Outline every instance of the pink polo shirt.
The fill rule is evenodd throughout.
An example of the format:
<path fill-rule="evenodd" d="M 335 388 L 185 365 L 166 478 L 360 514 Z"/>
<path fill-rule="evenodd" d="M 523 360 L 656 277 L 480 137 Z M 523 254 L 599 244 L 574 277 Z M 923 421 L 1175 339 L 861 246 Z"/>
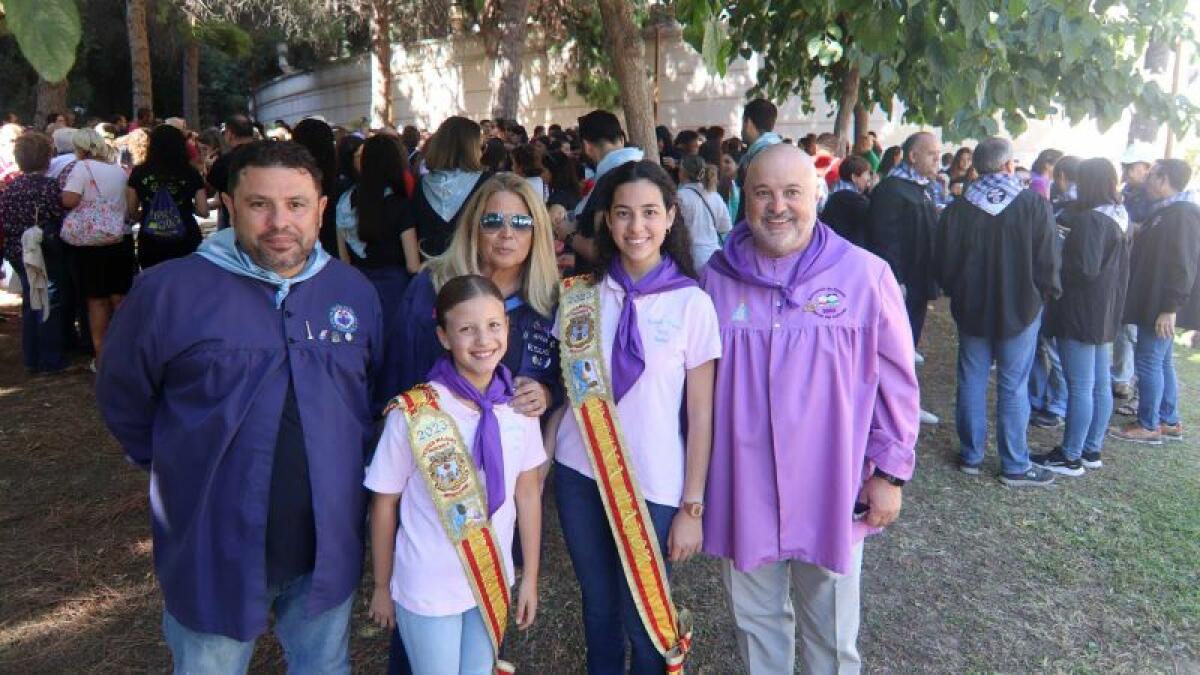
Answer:
<path fill-rule="evenodd" d="M 395 410 L 388 414 L 383 432 L 363 484 L 374 493 L 400 494 L 400 524 L 396 537 L 394 563 L 390 589 L 392 599 L 409 611 L 425 616 L 445 616 L 463 613 L 477 605 L 458 557 L 443 528 L 424 479 L 415 473 L 415 462 L 409 441 L 407 423 L 403 411 Z M 506 405 L 495 408 L 504 452 L 505 486 L 506 500 L 490 520 L 500 547 L 507 578 L 510 584 L 514 578 L 511 552 L 516 514 L 513 496 L 517 477 L 523 472 L 536 469 L 547 460 L 537 419 L 520 415 Z M 434 383 L 440 407 L 454 419 L 470 454 L 480 414 L 456 398 L 442 385 Z M 479 480 L 485 483 L 485 474 L 479 470 Z"/>
<path fill-rule="evenodd" d="M 637 298 L 634 302 L 645 356 L 646 369 L 617 405 L 620 422 L 643 497 L 650 502 L 676 507 L 682 499 L 686 450 L 680 420 L 686 372 L 722 355 L 719 324 L 712 300 L 699 287 L 689 287 Z M 556 436 L 556 460 L 586 476 L 595 478 L 575 416 L 569 411 L 563 417 Z M 611 375 L 613 346 L 625 293 L 617 283 L 606 276 L 600 286 L 602 346 L 606 368 Z M 559 337 L 559 328 L 556 324 L 554 334 Z"/>

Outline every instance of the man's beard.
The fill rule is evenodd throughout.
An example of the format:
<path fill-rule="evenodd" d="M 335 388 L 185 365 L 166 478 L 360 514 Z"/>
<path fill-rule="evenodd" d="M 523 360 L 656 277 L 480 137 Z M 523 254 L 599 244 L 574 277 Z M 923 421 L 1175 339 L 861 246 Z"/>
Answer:
<path fill-rule="evenodd" d="M 253 241 L 251 246 L 246 247 L 246 252 L 253 261 L 262 268 L 278 273 L 293 269 L 305 263 L 312 251 L 312 246 L 305 248 L 304 243 L 299 237 L 292 237 L 298 246 L 286 252 L 278 252 L 271 250 L 267 247 L 259 244 L 257 240 Z"/>

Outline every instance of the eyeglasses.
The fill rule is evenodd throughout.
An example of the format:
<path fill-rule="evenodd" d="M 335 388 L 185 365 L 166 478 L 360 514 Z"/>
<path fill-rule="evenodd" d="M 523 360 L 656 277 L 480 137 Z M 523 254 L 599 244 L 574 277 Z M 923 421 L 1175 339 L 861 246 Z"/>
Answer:
<path fill-rule="evenodd" d="M 496 212 L 488 212 L 483 215 L 480 220 L 480 227 L 484 230 L 490 232 L 495 232 L 500 231 L 504 227 L 506 219 L 505 214 Z M 507 221 L 510 227 L 515 231 L 530 231 L 533 227 L 533 220 L 532 216 L 523 214 L 513 214 L 508 217 Z"/>

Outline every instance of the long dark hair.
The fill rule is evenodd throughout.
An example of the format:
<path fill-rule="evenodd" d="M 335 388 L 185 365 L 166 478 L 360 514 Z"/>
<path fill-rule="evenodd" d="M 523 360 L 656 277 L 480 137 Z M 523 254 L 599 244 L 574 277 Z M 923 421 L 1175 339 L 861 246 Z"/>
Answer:
<path fill-rule="evenodd" d="M 550 174 L 550 186 L 553 191 L 563 190 L 578 198 L 581 190 L 576 161 L 561 151 L 553 151 L 545 156 L 544 165 Z"/>
<path fill-rule="evenodd" d="M 1097 157 L 1082 161 L 1078 166 L 1076 176 L 1077 196 L 1076 207 L 1082 209 L 1088 209 L 1107 204 L 1120 204 L 1121 200 L 1118 188 L 1118 176 L 1112 163 L 1107 158 Z"/>
<path fill-rule="evenodd" d="M 163 176 L 186 176 L 192 168 L 188 156 L 186 137 L 183 132 L 173 126 L 161 123 L 150 132 L 146 159 L 144 163 L 151 174 Z"/>
<path fill-rule="evenodd" d="M 361 171 L 353 197 L 357 214 L 358 232 L 361 239 L 367 242 L 378 242 L 387 237 L 388 233 L 384 231 L 385 190 L 390 187 L 394 194 L 407 198 L 404 177 L 407 167 L 406 151 L 398 138 L 384 133 L 367 139 L 362 146 Z"/>
<path fill-rule="evenodd" d="M 902 159 L 901 155 L 902 151 L 901 146 L 891 146 L 885 150 L 880 162 L 877 173 L 882 177 L 887 177 L 888 173 L 899 164 Z"/>
<path fill-rule="evenodd" d="M 683 274 L 693 279 L 697 278 L 692 252 L 692 244 L 688 230 L 684 224 L 677 204 L 675 183 L 658 163 L 642 160 L 628 162 L 612 170 L 601 182 L 598 193 L 591 195 L 590 200 L 595 200 L 597 263 L 592 279 L 598 282 L 604 276 L 612 260 L 621 255 L 607 223 L 608 213 L 612 206 L 617 188 L 626 184 L 644 180 L 653 184 L 660 190 L 665 207 L 675 209 L 675 217 L 666 234 L 660 252 L 674 260 Z"/>
<path fill-rule="evenodd" d="M 332 128 L 326 122 L 313 118 L 306 118 L 297 124 L 292 131 L 292 140 L 308 149 L 317 163 L 322 173 L 322 194 L 326 196 L 332 196 L 336 190 L 337 178 L 337 158 L 335 150 L 335 140 Z"/>
<path fill-rule="evenodd" d="M 356 181 L 358 177 L 353 160 L 354 155 L 364 142 L 363 138 L 354 134 L 348 134 L 340 139 L 336 145 L 336 151 L 337 165 L 339 178 L 344 177 L 352 181 Z"/>

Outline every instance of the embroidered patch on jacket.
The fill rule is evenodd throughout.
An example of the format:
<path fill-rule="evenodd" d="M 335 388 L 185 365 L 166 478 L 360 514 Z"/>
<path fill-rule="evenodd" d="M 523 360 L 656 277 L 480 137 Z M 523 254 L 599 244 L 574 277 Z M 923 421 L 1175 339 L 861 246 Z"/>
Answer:
<path fill-rule="evenodd" d="M 804 311 L 813 313 L 823 318 L 830 319 L 840 317 L 846 312 L 845 299 L 845 293 L 839 289 L 833 288 L 822 288 L 814 293 L 804 307 Z"/>
<path fill-rule="evenodd" d="M 742 301 L 733 312 L 731 316 L 731 322 L 745 322 L 749 321 L 749 312 L 748 307 L 745 301 Z"/>
<path fill-rule="evenodd" d="M 338 304 L 331 307 L 329 311 L 329 321 L 334 330 L 344 333 L 350 334 L 356 332 L 359 326 L 357 318 L 353 309 L 345 305 Z"/>

